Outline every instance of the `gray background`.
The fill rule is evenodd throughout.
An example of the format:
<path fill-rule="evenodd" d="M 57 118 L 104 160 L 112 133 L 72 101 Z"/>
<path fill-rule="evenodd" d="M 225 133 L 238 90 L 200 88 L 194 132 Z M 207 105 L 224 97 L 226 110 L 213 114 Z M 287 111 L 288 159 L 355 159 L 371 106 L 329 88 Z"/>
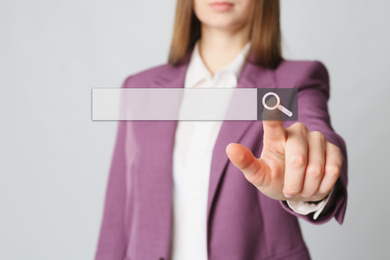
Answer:
<path fill-rule="evenodd" d="M 165 62 L 171 37 L 175 1 L 83 0 L 51 1 L 47 0 L 19 1 L 1 0 L 0 5 L 0 196 L 0 259 L 93 259 L 102 213 L 104 192 L 117 124 L 110 122 L 90 122 L 90 96 L 92 87 L 118 87 L 127 75 Z M 390 53 L 389 49 L 390 33 L 390 0 L 322 0 L 282 0 L 282 17 L 285 57 L 295 59 L 318 59 L 325 63 L 331 75 L 332 92 L 330 107 L 334 128 L 347 140 L 350 166 L 349 203 L 344 225 L 340 226 L 333 220 L 326 225 L 318 226 L 302 223 L 304 235 L 314 259 L 383 259 L 388 254 L 389 212 L 387 194 L 390 177 L 388 164 L 390 95 L 389 85 Z"/>

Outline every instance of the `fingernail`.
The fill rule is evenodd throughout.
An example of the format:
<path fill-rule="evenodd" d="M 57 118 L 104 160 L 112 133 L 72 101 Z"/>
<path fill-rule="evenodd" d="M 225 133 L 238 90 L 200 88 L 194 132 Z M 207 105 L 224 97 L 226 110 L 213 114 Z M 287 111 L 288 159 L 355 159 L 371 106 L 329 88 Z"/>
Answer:
<path fill-rule="evenodd" d="M 227 145 L 226 149 L 226 153 L 230 153 L 231 147 L 231 143 Z"/>
<path fill-rule="evenodd" d="M 284 196 L 288 199 L 290 199 L 294 197 L 294 195 L 285 194 L 284 192 Z"/>

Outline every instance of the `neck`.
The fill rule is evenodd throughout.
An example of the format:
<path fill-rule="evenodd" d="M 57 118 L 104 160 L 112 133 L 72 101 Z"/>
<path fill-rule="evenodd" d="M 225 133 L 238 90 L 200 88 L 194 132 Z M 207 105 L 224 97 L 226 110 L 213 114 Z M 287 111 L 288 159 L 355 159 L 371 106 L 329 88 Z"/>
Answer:
<path fill-rule="evenodd" d="M 232 62 L 235 58 L 241 51 L 249 39 L 249 33 L 247 29 L 244 29 L 236 31 L 229 31 L 212 28 L 202 25 L 201 32 L 202 36 L 200 40 L 199 47 L 200 54 L 206 66 L 213 75 L 217 72 L 225 67 Z"/>

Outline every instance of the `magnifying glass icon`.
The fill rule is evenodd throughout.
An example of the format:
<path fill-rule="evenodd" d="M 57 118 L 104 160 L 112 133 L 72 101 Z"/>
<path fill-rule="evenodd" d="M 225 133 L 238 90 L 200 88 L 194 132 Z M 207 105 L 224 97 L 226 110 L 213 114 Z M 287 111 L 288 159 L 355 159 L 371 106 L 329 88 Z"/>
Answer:
<path fill-rule="evenodd" d="M 265 108 L 269 110 L 273 110 L 278 109 L 285 114 L 290 117 L 294 114 L 286 108 L 281 105 L 280 102 L 280 98 L 276 93 L 272 92 L 269 92 L 265 94 L 262 99 L 262 103 Z M 268 106 L 266 103 L 266 98 L 270 96 L 274 96 L 276 99 L 276 104 L 273 106 Z"/>

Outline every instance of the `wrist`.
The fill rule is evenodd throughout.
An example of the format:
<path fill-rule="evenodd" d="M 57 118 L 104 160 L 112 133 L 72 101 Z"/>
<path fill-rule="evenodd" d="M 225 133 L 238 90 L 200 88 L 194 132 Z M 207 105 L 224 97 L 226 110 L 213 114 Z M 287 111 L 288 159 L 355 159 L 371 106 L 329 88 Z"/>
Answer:
<path fill-rule="evenodd" d="M 330 193 L 330 191 L 326 196 L 321 198 L 315 199 L 309 200 L 311 201 L 305 201 L 308 203 L 313 204 L 317 204 L 325 200 L 329 197 Z"/>

